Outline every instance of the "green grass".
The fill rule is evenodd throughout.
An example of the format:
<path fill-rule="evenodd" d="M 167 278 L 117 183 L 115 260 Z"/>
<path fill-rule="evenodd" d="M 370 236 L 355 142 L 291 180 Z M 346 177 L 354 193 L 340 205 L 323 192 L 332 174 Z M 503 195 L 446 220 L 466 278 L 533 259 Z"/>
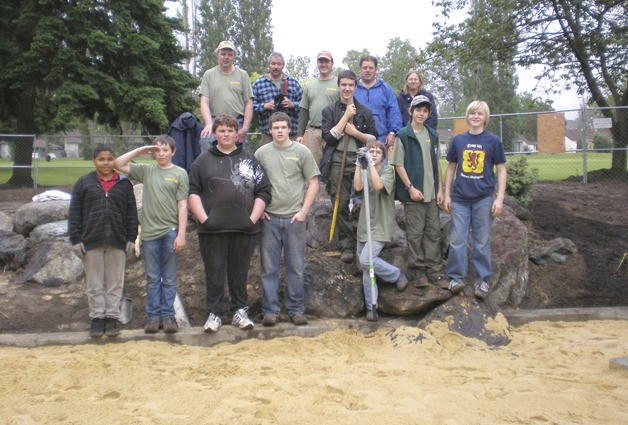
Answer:
<path fill-rule="evenodd" d="M 581 153 L 565 153 L 563 154 L 536 154 L 526 155 L 529 167 L 539 169 L 539 181 L 555 181 L 562 180 L 570 176 L 583 176 L 583 161 Z M 37 164 L 39 169 L 37 177 L 38 186 L 71 186 L 81 176 L 94 169 L 93 162 L 75 158 L 55 158 L 50 163 L 40 159 Z M 609 169 L 611 165 L 611 153 L 600 153 L 596 152 L 587 154 L 588 172 L 600 169 Z M 6 183 L 11 176 L 13 162 L 6 160 L 0 160 L 0 184 Z M 139 159 L 138 162 L 149 163 L 153 160 L 147 156 Z M 445 159 L 441 157 L 441 164 L 444 172 L 447 164 Z M 509 155 L 507 159 L 515 159 L 516 155 Z"/>

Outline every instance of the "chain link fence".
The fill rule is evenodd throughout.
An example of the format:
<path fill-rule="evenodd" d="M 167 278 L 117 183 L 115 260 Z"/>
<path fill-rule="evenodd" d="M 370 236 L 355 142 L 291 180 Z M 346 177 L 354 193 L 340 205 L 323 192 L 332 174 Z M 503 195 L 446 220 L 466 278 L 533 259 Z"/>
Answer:
<path fill-rule="evenodd" d="M 525 155 L 529 166 L 538 170 L 540 181 L 569 180 L 586 183 L 599 177 L 609 179 L 625 179 L 628 174 L 626 162 L 628 139 L 628 107 L 611 108 L 615 121 L 605 118 L 602 108 L 588 108 L 537 113 L 503 114 L 491 115 L 489 130 L 500 137 L 509 156 Z M 50 187 L 71 187 L 78 178 L 93 169 L 92 156 L 94 147 L 99 144 L 109 144 L 119 155 L 142 145 L 150 144 L 155 136 L 89 135 L 73 132 L 63 135 L 32 135 L 0 134 L 0 184 L 9 183 L 13 186 Z M 439 117 L 439 132 L 442 156 L 446 155 L 448 145 L 454 135 L 467 130 L 464 117 Z M 259 146 L 259 133 L 251 133 L 248 137 L 247 149 L 253 153 Z M 24 153 L 30 156 L 29 161 L 25 161 Z M 150 161 L 150 156 L 138 160 Z M 626 127 L 620 131 L 620 125 Z"/>

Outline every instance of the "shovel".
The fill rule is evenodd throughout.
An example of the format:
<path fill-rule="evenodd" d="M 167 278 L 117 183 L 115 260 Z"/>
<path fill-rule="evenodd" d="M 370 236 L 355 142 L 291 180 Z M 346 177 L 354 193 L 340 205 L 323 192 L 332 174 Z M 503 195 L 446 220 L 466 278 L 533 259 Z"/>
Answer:
<path fill-rule="evenodd" d="M 362 157 L 359 159 L 362 163 L 362 170 L 363 194 L 365 213 L 367 236 L 367 244 L 369 264 L 368 269 L 369 269 L 370 287 L 372 304 L 371 307 L 373 313 L 373 317 L 375 320 L 378 318 L 376 296 L 376 284 L 373 261 L 372 238 L 369 198 L 368 177 L 368 164 L 366 158 Z"/>

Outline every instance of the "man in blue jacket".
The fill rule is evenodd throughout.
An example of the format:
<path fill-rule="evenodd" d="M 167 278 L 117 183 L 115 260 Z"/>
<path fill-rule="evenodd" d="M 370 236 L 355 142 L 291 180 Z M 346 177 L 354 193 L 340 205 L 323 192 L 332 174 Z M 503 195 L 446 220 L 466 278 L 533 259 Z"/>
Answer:
<path fill-rule="evenodd" d="M 389 85 L 384 81 L 377 78 L 378 59 L 369 55 L 360 58 L 360 75 L 354 95 L 357 100 L 371 110 L 375 121 L 377 132 L 377 139 L 385 143 L 388 148 L 392 147 L 394 142 L 396 133 L 402 126 L 402 119 L 395 93 Z"/>

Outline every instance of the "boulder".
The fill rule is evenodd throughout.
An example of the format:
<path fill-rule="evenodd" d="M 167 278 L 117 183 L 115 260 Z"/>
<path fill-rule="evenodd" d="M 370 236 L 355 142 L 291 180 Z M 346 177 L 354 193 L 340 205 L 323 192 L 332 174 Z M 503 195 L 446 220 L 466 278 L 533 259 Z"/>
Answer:
<path fill-rule="evenodd" d="M 5 268 L 5 267 L 9 270 L 16 270 L 23 266 L 27 257 L 27 240 L 23 236 L 10 231 L 0 230 L 0 267 Z"/>
<path fill-rule="evenodd" d="M 419 323 L 419 328 L 426 329 L 431 326 L 441 327 L 445 324 L 448 330 L 467 337 L 481 340 L 490 346 L 505 346 L 511 341 L 508 322 L 500 311 L 490 307 L 490 303 L 484 302 L 478 302 L 472 294 L 472 289 L 468 284 L 465 290 L 468 294 L 463 293 L 430 311 Z"/>
<path fill-rule="evenodd" d="M 13 217 L 6 212 L 2 211 L 0 211 L 0 230 L 3 231 L 7 231 L 12 232 L 13 230 Z"/>
<path fill-rule="evenodd" d="M 68 231 L 68 221 L 66 220 L 56 222 L 43 224 L 38 226 L 30 233 L 29 238 L 30 243 L 36 243 L 49 240 L 52 240 L 69 242 Z"/>
<path fill-rule="evenodd" d="M 48 201 L 46 202 L 33 202 L 25 204 L 18 209 L 15 214 L 14 221 L 15 232 L 27 237 L 34 228 L 42 224 L 50 223 L 60 221 L 68 218 L 69 201 Z"/>
<path fill-rule="evenodd" d="M 21 276 L 21 281 L 37 283 L 46 286 L 59 286 L 66 283 L 75 282 L 80 278 L 83 273 L 83 265 L 81 260 L 75 255 L 67 242 L 44 242 L 34 246 L 28 263 L 24 271 Z"/>
<path fill-rule="evenodd" d="M 537 246 L 530 251 L 529 259 L 536 264 L 541 265 L 546 264 L 549 260 L 560 264 L 565 262 L 567 256 L 578 251 L 577 246 L 571 240 L 564 238 L 555 238 L 554 240 L 548 241 Z"/>

